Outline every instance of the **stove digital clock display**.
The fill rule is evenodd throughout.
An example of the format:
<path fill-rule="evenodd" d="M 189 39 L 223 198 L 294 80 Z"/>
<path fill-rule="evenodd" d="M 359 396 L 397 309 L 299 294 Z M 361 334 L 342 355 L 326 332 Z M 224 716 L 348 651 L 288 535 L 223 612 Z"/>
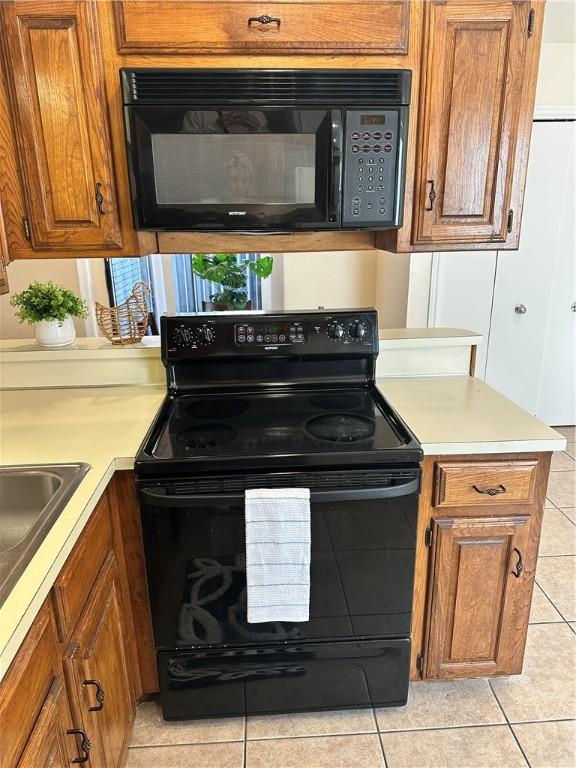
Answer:
<path fill-rule="evenodd" d="M 235 326 L 235 341 L 238 346 L 257 346 L 261 347 L 298 344 L 306 342 L 306 333 L 304 325 L 298 322 L 288 323 L 274 323 L 276 324 L 252 322 L 245 324 L 239 324 Z"/>

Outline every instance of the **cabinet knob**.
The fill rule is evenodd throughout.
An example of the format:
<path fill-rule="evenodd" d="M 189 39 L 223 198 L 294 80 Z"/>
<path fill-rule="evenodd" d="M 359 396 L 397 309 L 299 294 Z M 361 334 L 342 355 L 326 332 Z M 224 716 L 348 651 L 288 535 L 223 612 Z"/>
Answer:
<path fill-rule="evenodd" d="M 517 556 L 517 561 L 515 566 L 512 570 L 512 574 L 517 578 L 519 578 L 521 574 L 524 569 L 524 563 L 523 565 L 522 555 L 519 549 L 515 548 L 514 547 L 513 551 Z"/>
<path fill-rule="evenodd" d="M 81 748 L 84 754 L 80 757 L 74 758 L 71 762 L 74 764 L 79 764 L 87 762 L 89 758 L 89 754 L 91 749 L 91 743 L 86 733 L 83 729 L 76 728 L 66 730 L 68 735 L 79 735 L 81 738 Z"/>
<path fill-rule="evenodd" d="M 477 493 L 481 494 L 485 494 L 491 496 L 497 496 L 495 495 L 506 493 L 507 489 L 506 487 L 500 484 L 499 486 L 490 488 L 479 488 L 475 483 L 472 487 Z"/>
<path fill-rule="evenodd" d="M 98 705 L 89 707 L 89 711 L 99 711 L 103 709 L 105 696 L 104 691 L 99 681 L 95 679 L 88 679 L 83 681 L 83 685 L 86 686 L 90 685 L 96 687 L 96 691 L 95 695 Z"/>
<path fill-rule="evenodd" d="M 516 314 L 521 315 L 526 314 L 527 310 L 527 307 L 523 304 L 520 303 L 515 306 L 515 310 L 514 310 Z"/>

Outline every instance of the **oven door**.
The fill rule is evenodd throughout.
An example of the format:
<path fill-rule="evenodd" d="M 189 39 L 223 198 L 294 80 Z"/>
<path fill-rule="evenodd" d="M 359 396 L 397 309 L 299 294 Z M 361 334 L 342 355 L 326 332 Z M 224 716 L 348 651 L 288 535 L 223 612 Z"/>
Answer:
<path fill-rule="evenodd" d="M 395 478 L 381 487 L 338 490 L 311 490 L 311 573 L 310 618 L 308 622 L 247 623 L 244 494 L 188 495 L 179 483 L 142 487 L 140 492 L 142 520 L 155 642 L 157 649 L 196 648 L 221 648 L 282 643 L 381 638 L 408 638 L 410 633 L 419 477 L 419 469 L 389 473 Z M 342 488 L 346 488 L 346 472 L 339 473 Z"/>
<path fill-rule="evenodd" d="M 342 110 L 261 108 L 205 109 L 189 106 L 128 106 L 125 116 L 132 185 L 135 226 L 140 229 L 218 231 L 279 231 L 339 229 L 341 220 L 341 178 Z"/>

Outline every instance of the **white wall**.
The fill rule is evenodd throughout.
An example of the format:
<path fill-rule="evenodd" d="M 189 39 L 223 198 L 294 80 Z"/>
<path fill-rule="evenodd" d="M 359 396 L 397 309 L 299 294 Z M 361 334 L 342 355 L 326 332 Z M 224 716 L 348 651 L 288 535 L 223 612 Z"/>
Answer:
<path fill-rule="evenodd" d="M 8 271 L 10 293 L 0 296 L 0 338 L 6 339 L 17 338 L 34 338 L 34 327 L 27 324 L 20 324 L 15 315 L 15 310 L 10 304 L 10 296 L 21 291 L 34 281 L 46 282 L 50 280 L 76 292 L 80 293 L 77 265 L 75 259 L 37 259 L 35 260 L 20 260 L 9 264 Z M 85 322 L 77 319 L 75 323 L 78 335 L 85 335 Z"/>
<path fill-rule="evenodd" d="M 314 309 L 320 306 L 328 308 L 364 307 L 374 305 L 376 298 L 377 263 L 378 250 L 363 251 L 284 253 L 279 261 L 282 270 L 284 309 Z"/>

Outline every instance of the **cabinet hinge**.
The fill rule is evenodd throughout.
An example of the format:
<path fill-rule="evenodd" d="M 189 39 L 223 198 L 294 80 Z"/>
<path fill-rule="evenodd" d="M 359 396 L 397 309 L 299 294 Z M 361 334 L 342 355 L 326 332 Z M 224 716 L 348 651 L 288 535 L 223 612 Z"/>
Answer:
<path fill-rule="evenodd" d="M 22 224 L 23 222 L 23 227 L 24 235 L 27 240 L 31 240 L 31 234 L 30 225 L 29 221 L 27 217 L 23 217 Z"/>
<path fill-rule="evenodd" d="M 527 34 L 529 38 L 533 36 L 534 32 L 535 20 L 535 11 L 533 8 L 529 13 Z"/>
<path fill-rule="evenodd" d="M 509 212 L 507 222 L 507 232 L 511 234 L 513 226 L 514 213 L 512 209 Z"/>
<path fill-rule="evenodd" d="M 425 545 L 426 547 L 430 547 L 432 546 L 432 542 L 433 534 L 432 530 L 429 526 L 425 532 Z"/>
<path fill-rule="evenodd" d="M 417 671 L 421 674 L 423 674 L 424 668 L 424 660 L 422 655 L 418 653 L 416 661 L 416 667 Z"/>

